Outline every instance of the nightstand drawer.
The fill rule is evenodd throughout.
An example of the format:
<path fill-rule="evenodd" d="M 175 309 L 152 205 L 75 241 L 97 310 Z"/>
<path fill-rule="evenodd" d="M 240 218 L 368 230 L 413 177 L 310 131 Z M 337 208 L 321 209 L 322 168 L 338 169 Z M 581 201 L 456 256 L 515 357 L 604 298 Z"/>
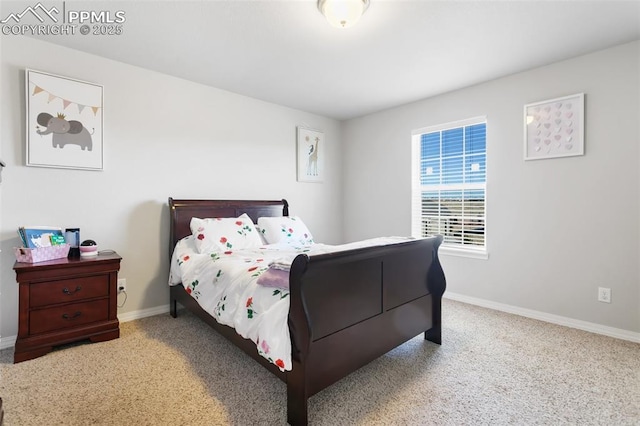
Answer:
<path fill-rule="evenodd" d="M 97 297 L 106 297 L 109 293 L 109 275 L 97 275 L 85 277 L 45 282 L 30 285 L 30 308 L 49 305 L 60 303 L 72 302 Z"/>
<path fill-rule="evenodd" d="M 29 326 L 29 334 L 37 334 L 65 328 L 70 328 L 98 321 L 104 321 L 108 319 L 109 299 L 96 300 L 96 301 L 76 303 L 55 307 L 30 311 Z"/>

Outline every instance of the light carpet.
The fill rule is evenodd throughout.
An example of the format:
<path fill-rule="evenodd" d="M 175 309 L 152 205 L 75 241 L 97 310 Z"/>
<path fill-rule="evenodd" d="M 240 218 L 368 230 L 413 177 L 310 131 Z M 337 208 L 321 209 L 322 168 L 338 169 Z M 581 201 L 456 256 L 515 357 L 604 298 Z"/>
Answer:
<path fill-rule="evenodd" d="M 443 304 L 443 346 L 436 345 L 418 336 L 312 397 L 309 402 L 309 422 L 313 425 L 640 425 L 640 344 L 633 343 L 444 299 Z M 13 365 L 13 349 L 0 350 L 0 397 L 4 399 L 5 425 L 286 425 L 286 387 L 282 382 L 191 314 L 181 310 L 176 320 L 165 314 L 121 324 L 121 338 L 109 342 L 70 345 L 34 360 Z"/>

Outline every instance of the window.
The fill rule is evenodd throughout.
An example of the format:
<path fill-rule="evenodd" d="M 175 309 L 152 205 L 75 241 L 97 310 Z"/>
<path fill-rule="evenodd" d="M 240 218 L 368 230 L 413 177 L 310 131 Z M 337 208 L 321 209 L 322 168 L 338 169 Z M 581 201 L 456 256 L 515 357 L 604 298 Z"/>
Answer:
<path fill-rule="evenodd" d="M 413 134 L 413 191 L 412 234 L 417 237 L 439 234 L 444 237 L 444 250 L 448 248 L 471 254 L 486 254 L 485 214 L 486 184 L 486 119 L 483 117 L 474 119 L 416 130 Z"/>

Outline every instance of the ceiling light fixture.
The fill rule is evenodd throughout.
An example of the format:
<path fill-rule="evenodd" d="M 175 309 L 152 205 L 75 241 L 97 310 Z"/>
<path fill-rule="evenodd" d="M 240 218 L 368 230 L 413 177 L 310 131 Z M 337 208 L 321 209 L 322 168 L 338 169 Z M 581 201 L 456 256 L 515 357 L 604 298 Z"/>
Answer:
<path fill-rule="evenodd" d="M 327 20 L 332 26 L 340 28 L 347 28 L 355 25 L 369 6 L 370 0 L 318 0 L 317 6 L 321 13 L 325 16 Z"/>

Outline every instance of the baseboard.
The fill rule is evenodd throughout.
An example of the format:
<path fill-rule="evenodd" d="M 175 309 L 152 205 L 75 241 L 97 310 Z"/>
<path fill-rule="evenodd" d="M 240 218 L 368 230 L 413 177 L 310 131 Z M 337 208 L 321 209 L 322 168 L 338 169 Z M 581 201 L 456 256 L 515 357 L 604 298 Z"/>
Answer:
<path fill-rule="evenodd" d="M 0 350 L 1 350 L 14 347 L 15 345 L 16 340 L 17 336 L 13 335 L 14 336 L 4 337 L 0 338 Z"/>
<path fill-rule="evenodd" d="M 640 343 L 640 334 L 626 330 L 610 327 L 588 322 L 519 307 L 468 296 L 450 292 L 445 292 L 444 298 L 522 316 L 555 324 L 565 326 L 633 342 Z M 169 312 L 169 305 L 163 305 L 157 307 L 134 311 L 118 315 L 119 322 L 126 322 L 144 318 Z M 15 346 L 17 336 L 0 337 L 0 350 L 10 348 Z"/>
<path fill-rule="evenodd" d="M 157 315 L 163 314 L 169 312 L 169 305 L 162 305 L 162 306 L 134 311 L 118 315 L 118 318 L 121 323 L 135 320 Z M 14 347 L 17 337 L 17 335 L 0 338 L 0 350 Z"/>
<path fill-rule="evenodd" d="M 165 305 L 159 306 L 152 308 L 144 309 L 130 312 L 122 314 L 118 314 L 118 318 L 120 322 L 126 322 L 162 314 L 169 312 L 169 304 Z"/>
<path fill-rule="evenodd" d="M 443 297 L 449 299 L 517 315 L 547 322 L 568 327 L 603 335 L 633 342 L 640 343 L 640 333 L 630 331 L 589 322 L 547 313 L 491 301 L 450 292 L 446 292 Z"/>

